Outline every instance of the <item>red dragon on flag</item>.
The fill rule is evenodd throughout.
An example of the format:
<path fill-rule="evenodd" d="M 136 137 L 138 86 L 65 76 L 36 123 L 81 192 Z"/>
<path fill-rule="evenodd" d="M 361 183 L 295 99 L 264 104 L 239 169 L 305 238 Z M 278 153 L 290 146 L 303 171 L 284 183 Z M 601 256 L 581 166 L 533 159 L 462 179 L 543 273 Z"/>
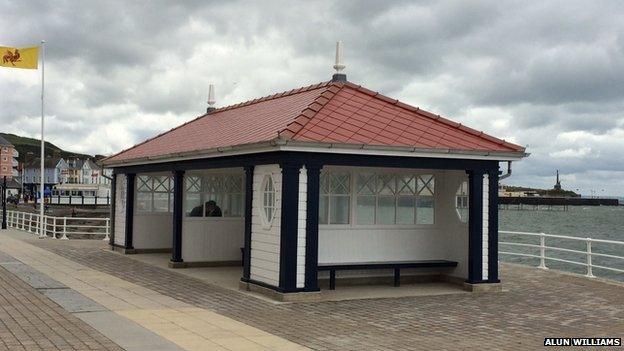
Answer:
<path fill-rule="evenodd" d="M 16 48 L 12 53 L 11 50 L 7 50 L 7 53 L 3 56 L 2 61 L 3 59 L 3 63 L 10 63 L 14 66 L 15 66 L 15 62 L 20 62 L 21 60 L 21 55 L 19 51 L 20 50 Z"/>

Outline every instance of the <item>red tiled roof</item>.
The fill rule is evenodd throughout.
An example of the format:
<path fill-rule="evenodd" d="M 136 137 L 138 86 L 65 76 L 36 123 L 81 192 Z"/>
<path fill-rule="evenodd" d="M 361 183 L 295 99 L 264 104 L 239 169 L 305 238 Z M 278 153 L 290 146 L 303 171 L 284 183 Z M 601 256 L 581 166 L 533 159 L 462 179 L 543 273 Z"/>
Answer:
<path fill-rule="evenodd" d="M 241 145 L 270 141 L 278 138 L 306 142 L 352 144 L 360 145 L 410 147 L 422 149 L 446 149 L 467 151 L 511 152 L 524 153 L 523 147 L 501 140 L 415 107 L 405 104 L 351 83 L 338 83 L 326 82 L 218 109 L 108 158 L 103 161 L 109 163 Z"/>

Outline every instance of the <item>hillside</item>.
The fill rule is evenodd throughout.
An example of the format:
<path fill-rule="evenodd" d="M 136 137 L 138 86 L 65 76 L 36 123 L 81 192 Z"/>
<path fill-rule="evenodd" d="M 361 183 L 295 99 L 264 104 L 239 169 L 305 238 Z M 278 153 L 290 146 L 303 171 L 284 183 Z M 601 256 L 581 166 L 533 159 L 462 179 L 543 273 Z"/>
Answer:
<path fill-rule="evenodd" d="M 12 134 L 4 133 L 0 133 L 0 136 L 4 137 L 8 141 L 13 144 L 19 153 L 18 161 L 23 163 L 25 157 L 28 152 L 32 152 L 36 158 L 40 156 L 40 140 L 31 138 L 23 137 Z M 66 151 L 49 142 L 45 142 L 45 151 L 46 155 L 51 155 L 56 152 L 60 153 L 60 156 L 64 158 L 76 157 L 83 158 L 93 158 L 93 156 Z"/>

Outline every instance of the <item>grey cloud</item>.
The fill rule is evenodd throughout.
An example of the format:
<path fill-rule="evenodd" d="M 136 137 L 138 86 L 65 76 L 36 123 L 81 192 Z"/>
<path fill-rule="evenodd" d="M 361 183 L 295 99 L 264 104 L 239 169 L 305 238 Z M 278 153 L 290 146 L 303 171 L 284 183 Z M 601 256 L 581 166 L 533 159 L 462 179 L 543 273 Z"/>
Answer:
<path fill-rule="evenodd" d="M 205 109 L 207 84 L 217 83 L 218 104 L 223 105 L 331 78 L 334 40 L 343 39 L 349 80 L 444 115 L 480 129 L 530 145 L 531 157 L 519 163 L 512 179 L 532 184 L 546 184 L 555 167 L 576 178 L 600 173 L 595 182 L 603 182 L 606 173 L 616 175 L 624 171 L 624 158 L 619 152 L 624 146 L 624 20 L 624 5 L 619 1 L 562 1 L 525 2 L 503 1 L 451 1 L 432 3 L 427 1 L 363 2 L 216 1 L 152 2 L 105 1 L 32 1 L 0 0 L 6 22 L 21 25 L 0 27 L 1 45 L 28 46 L 47 39 L 47 105 L 50 140 L 67 148 L 94 153 L 115 152 L 197 116 Z M 2 130 L 38 136 L 38 84 L 29 76 L 4 69 L 0 74 L 0 123 Z M 624 182 L 611 184 L 611 192 L 624 194 Z M 577 131 L 587 133 L 583 137 L 566 139 L 560 136 Z M 573 157 L 565 156 L 581 149 L 592 151 Z"/>

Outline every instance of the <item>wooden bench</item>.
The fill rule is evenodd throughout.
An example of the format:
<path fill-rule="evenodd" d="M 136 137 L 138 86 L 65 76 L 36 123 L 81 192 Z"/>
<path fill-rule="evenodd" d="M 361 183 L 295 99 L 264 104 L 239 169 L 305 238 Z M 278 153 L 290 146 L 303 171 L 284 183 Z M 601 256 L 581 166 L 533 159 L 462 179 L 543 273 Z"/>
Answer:
<path fill-rule="evenodd" d="M 318 271 L 330 271 L 330 290 L 335 290 L 335 272 L 339 270 L 357 270 L 380 269 L 394 269 L 394 286 L 400 286 L 400 270 L 404 268 L 449 268 L 456 267 L 458 263 L 453 261 L 441 260 L 418 260 L 414 261 L 396 261 L 374 262 L 337 263 L 326 263 L 318 265 Z"/>

